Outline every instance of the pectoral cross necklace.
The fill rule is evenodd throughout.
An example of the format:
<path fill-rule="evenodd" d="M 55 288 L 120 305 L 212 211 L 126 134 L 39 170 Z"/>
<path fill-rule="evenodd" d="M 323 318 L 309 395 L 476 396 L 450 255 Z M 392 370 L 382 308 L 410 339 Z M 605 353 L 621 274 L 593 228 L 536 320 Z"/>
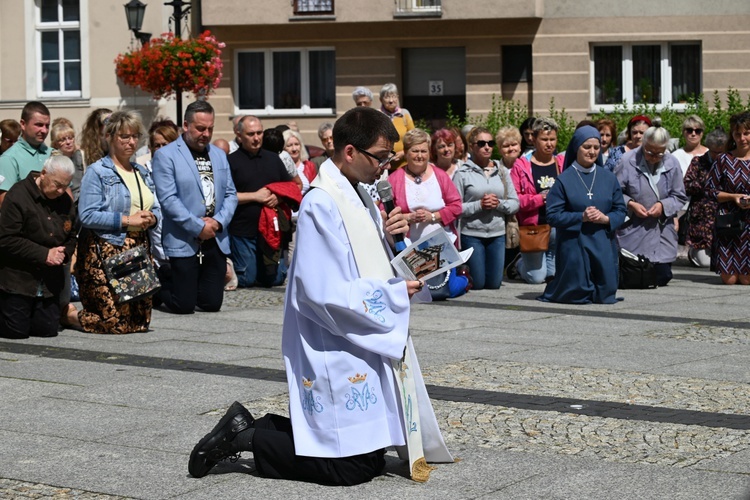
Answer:
<path fill-rule="evenodd" d="M 201 245 L 199 242 L 199 250 L 195 257 L 197 257 L 199 261 L 199 265 L 202 265 L 203 261 L 203 257 L 205 256 L 202 251 Z"/>
<path fill-rule="evenodd" d="M 587 192 L 587 195 L 590 201 L 593 197 L 593 190 L 596 178 L 596 175 L 597 171 L 595 166 L 594 168 L 594 172 L 592 180 L 592 181 L 590 189 L 586 184 L 577 168 L 573 167 Z"/>

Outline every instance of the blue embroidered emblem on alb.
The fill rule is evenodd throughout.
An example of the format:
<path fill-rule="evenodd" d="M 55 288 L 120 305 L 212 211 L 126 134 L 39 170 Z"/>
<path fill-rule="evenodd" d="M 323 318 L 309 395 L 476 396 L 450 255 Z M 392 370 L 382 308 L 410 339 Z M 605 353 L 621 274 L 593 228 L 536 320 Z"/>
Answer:
<path fill-rule="evenodd" d="M 386 318 L 381 314 L 386 308 L 386 304 L 381 300 L 383 296 L 383 291 L 378 289 L 371 293 L 368 292 L 363 302 L 365 308 L 365 312 L 374 316 L 379 322 L 384 323 Z"/>

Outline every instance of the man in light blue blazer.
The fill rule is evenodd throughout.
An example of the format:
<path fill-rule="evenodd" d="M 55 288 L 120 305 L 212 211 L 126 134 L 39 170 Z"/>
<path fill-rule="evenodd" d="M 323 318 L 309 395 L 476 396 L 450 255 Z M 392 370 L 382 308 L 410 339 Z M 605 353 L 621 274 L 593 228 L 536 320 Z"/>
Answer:
<path fill-rule="evenodd" d="M 218 311 L 222 306 L 227 254 L 231 253 L 227 229 L 238 203 L 235 186 L 232 180 L 226 155 L 222 150 L 210 144 L 214 126 L 214 110 L 207 101 L 195 101 L 187 107 L 183 126 L 184 132 L 176 141 L 158 150 L 152 160 L 153 176 L 163 216 L 162 244 L 169 261 L 168 269 L 159 269 L 162 286 L 160 297 L 166 307 L 173 313 L 190 314 L 198 307 L 205 311 Z"/>

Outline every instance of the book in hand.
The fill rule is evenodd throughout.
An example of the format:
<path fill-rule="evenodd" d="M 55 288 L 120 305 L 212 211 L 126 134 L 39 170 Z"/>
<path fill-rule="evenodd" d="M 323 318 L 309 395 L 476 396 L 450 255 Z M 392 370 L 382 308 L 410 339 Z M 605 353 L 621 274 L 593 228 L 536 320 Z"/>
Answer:
<path fill-rule="evenodd" d="M 434 276 L 438 275 L 466 262 L 474 250 L 470 248 L 459 252 L 451 241 L 447 232 L 443 229 L 437 229 L 422 237 L 410 245 L 391 260 L 391 264 L 399 276 L 407 280 L 420 280 L 425 281 Z"/>

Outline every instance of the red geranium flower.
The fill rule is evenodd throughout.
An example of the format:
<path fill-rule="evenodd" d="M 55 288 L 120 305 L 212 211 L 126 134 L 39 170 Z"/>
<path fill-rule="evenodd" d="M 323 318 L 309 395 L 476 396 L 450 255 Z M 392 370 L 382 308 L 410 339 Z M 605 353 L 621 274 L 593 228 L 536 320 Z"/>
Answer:
<path fill-rule="evenodd" d="M 128 86 L 135 87 L 153 95 L 155 99 L 172 97 L 177 91 L 189 91 L 198 96 L 207 96 L 218 87 L 222 75 L 221 70 L 223 65 L 220 56 L 225 44 L 218 41 L 208 30 L 196 38 L 180 39 L 169 32 L 143 45 L 140 49 L 118 55 L 115 60 L 117 76 Z"/>

